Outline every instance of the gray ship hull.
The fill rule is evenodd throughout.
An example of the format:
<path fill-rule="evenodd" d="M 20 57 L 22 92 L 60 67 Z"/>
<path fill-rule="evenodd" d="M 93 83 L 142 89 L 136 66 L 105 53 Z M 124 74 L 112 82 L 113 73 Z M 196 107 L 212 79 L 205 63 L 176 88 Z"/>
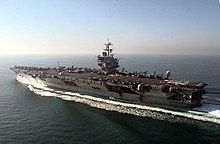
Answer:
<path fill-rule="evenodd" d="M 18 74 L 24 77 L 30 77 L 34 79 L 39 82 L 44 84 L 49 88 L 70 92 L 78 93 L 84 95 L 88 95 L 104 99 L 109 99 L 115 101 L 122 101 L 128 103 L 133 103 L 142 105 L 159 107 L 173 110 L 184 111 L 188 111 L 191 107 L 196 107 L 201 104 L 199 103 L 193 103 L 190 101 L 180 101 L 182 102 L 168 100 L 165 95 L 167 94 L 160 92 L 156 91 L 151 91 L 147 96 L 143 96 L 141 100 L 139 94 L 124 93 L 124 92 L 119 95 L 117 92 L 112 92 L 107 89 L 104 85 L 100 84 L 88 84 L 83 82 L 75 81 L 76 86 L 72 85 L 68 85 L 61 80 L 56 78 L 49 78 L 41 79 L 38 77 L 33 77 L 27 74 L 22 73 Z"/>

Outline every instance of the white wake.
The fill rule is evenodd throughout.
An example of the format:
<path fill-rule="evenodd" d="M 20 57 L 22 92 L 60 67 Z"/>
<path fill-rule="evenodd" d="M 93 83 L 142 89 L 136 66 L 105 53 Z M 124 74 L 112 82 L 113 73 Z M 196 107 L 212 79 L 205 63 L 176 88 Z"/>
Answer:
<path fill-rule="evenodd" d="M 42 96 L 50 96 L 59 98 L 65 100 L 69 101 L 73 101 L 83 103 L 89 105 L 93 107 L 104 109 L 111 111 L 116 111 L 122 113 L 126 113 L 140 116 L 144 116 L 162 119 L 166 119 L 161 115 L 157 113 L 156 117 L 154 113 L 151 112 L 157 112 L 169 115 L 185 117 L 186 118 L 202 121 L 212 122 L 213 123 L 220 124 L 220 105 L 206 104 L 205 104 L 200 108 L 198 108 L 194 110 L 186 112 L 183 112 L 168 110 L 162 108 L 146 106 L 121 102 L 94 97 L 87 95 L 82 95 L 78 93 L 68 92 L 57 91 L 53 89 L 48 88 L 41 80 L 36 79 L 29 76 L 22 76 L 18 75 L 17 78 L 18 82 L 24 83 L 24 84 L 28 85 L 28 88 L 35 93 Z M 172 116 L 168 116 L 171 117 L 172 119 Z"/>

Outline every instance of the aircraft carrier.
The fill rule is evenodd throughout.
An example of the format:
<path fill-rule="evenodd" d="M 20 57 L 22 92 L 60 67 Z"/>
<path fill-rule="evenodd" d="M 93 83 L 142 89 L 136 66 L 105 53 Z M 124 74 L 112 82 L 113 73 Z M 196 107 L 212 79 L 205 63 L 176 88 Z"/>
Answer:
<path fill-rule="evenodd" d="M 201 103 L 202 97 L 205 91 L 207 84 L 203 82 L 183 81 L 179 81 L 170 79 L 170 71 L 168 71 L 164 74 L 157 74 L 156 72 L 152 74 L 148 74 L 147 72 L 126 72 L 124 68 L 120 71 L 116 69 L 119 68 L 119 59 L 114 57 L 113 50 L 111 47 L 113 44 L 108 40 L 102 53 L 102 55 L 98 55 L 97 58 L 98 66 L 101 68 L 99 69 L 76 67 L 64 67 L 60 66 L 52 68 L 48 67 L 15 66 L 9 69 L 14 71 L 17 75 L 24 77 L 31 77 L 38 80 L 46 85 L 50 88 L 79 93 L 83 95 L 83 94 L 105 99 L 109 99 L 113 101 L 121 101 L 127 103 L 133 103 L 142 105 L 153 106 L 170 109 L 179 110 L 188 110 L 202 105 Z"/>

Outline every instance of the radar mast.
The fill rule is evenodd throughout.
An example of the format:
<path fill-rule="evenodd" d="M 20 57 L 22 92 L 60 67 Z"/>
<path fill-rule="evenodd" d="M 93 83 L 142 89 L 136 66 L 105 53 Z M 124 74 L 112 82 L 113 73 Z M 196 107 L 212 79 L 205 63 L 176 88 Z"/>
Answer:
<path fill-rule="evenodd" d="M 103 50 L 107 52 L 107 56 L 109 57 L 113 50 L 113 49 L 109 47 L 113 45 L 109 40 L 109 37 L 107 43 L 103 44 L 107 47 Z"/>
<path fill-rule="evenodd" d="M 102 52 L 102 56 L 98 55 L 98 60 L 97 58 L 98 66 L 100 66 L 103 73 L 108 74 L 112 73 L 116 73 L 118 72 L 117 68 L 119 67 L 119 60 L 118 58 L 114 58 L 113 54 L 112 53 L 113 49 L 110 47 L 113 45 L 109 40 L 109 38 L 107 42 L 108 43 L 103 44 L 105 45 L 105 48 L 103 49 L 104 51 Z"/>

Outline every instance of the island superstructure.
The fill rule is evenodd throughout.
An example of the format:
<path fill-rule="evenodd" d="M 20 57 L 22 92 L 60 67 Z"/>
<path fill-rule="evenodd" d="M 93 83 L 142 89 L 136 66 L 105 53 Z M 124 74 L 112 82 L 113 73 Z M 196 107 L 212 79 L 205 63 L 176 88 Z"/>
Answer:
<path fill-rule="evenodd" d="M 97 70 L 92 68 L 79 68 L 73 66 L 69 68 L 63 67 L 51 68 L 43 67 L 21 66 L 15 66 L 11 68 L 15 73 L 23 77 L 31 77 L 38 80 L 46 85 L 51 88 L 58 89 L 65 91 L 75 92 L 100 98 L 113 100 L 114 101 L 121 101 L 127 103 L 134 103 L 142 105 L 153 106 L 171 109 L 183 110 L 187 110 L 193 108 L 201 106 L 202 97 L 205 91 L 204 87 L 208 85 L 203 82 L 182 81 L 178 81 L 170 79 L 170 71 L 168 71 L 163 75 L 154 74 L 150 74 L 139 72 L 125 72 L 123 68 L 122 72 L 118 70 L 119 66 L 119 59 L 114 57 L 112 47 L 111 49 L 112 43 L 108 40 L 102 53 L 102 55 L 98 55 L 97 59 L 98 65 L 101 69 Z"/>
<path fill-rule="evenodd" d="M 103 52 L 102 51 L 102 56 L 98 55 L 98 60 L 97 58 L 98 66 L 100 66 L 103 73 L 106 74 L 112 73 L 116 73 L 118 72 L 117 68 L 119 67 L 119 60 L 118 58 L 114 58 L 114 55 L 112 53 L 113 49 L 109 47 L 113 45 L 111 42 L 110 43 L 108 38 L 108 42 L 104 45 L 106 46 Z"/>

